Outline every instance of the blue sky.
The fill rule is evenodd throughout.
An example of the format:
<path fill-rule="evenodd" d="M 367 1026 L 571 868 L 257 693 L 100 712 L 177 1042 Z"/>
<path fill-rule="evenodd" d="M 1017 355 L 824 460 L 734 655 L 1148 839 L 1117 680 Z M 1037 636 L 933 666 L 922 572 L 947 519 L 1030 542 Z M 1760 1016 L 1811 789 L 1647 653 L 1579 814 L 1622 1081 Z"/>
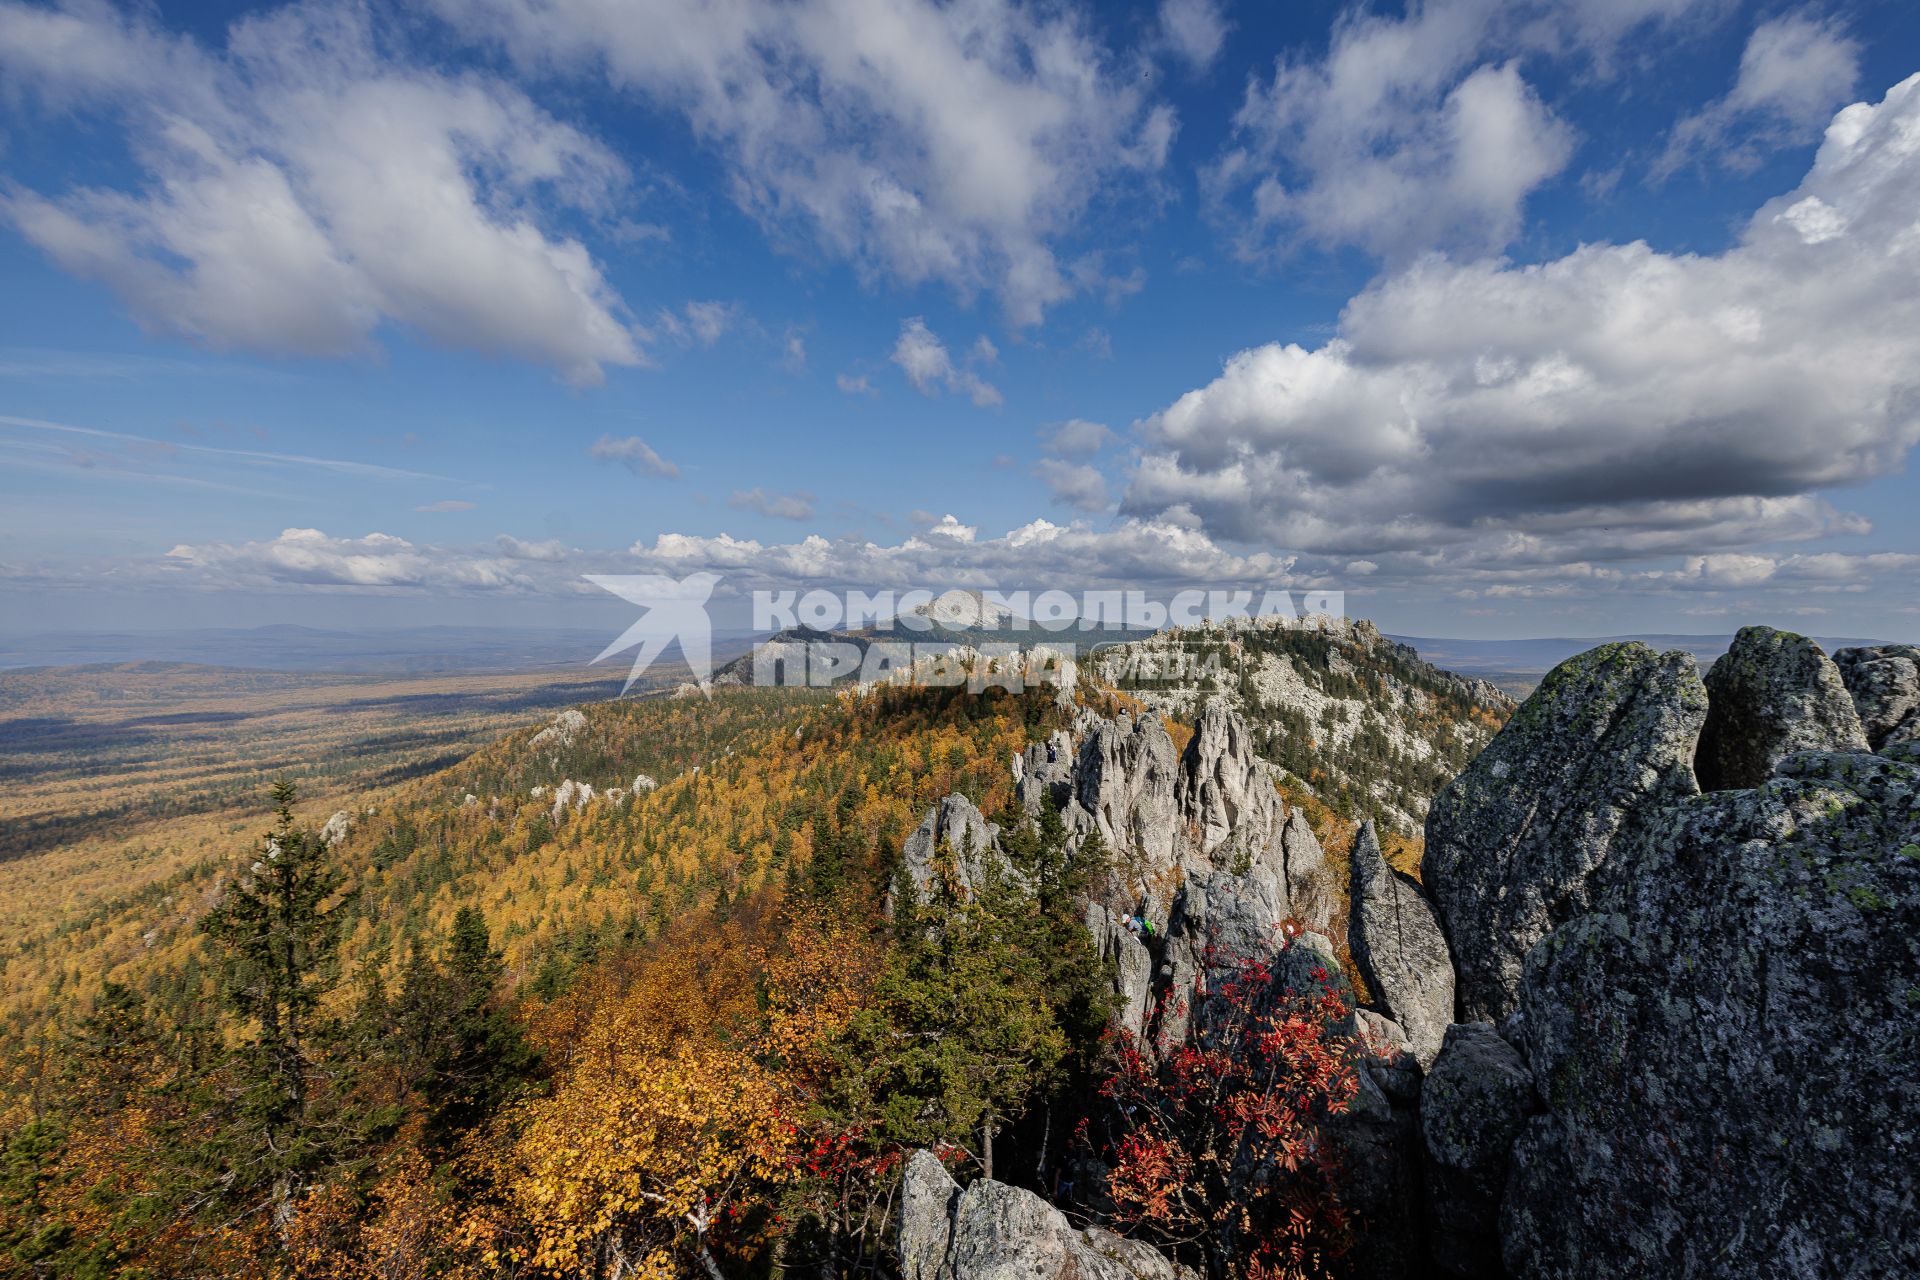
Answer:
<path fill-rule="evenodd" d="M 1457 636 L 1719 630 L 1762 619 L 1828 634 L 1920 634 L 1920 519 L 1909 455 L 1920 434 L 1920 69 L 1920 9 L 1897 1 L 1808 6 L 1676 0 L 1253 6 L 1194 0 L 1094 8 L 997 0 L 742 0 L 727 6 L 500 0 L 420 6 L 0 4 L 0 555 L 5 627 L 424 622 L 594 625 L 622 614 L 582 573 L 724 571 L 729 586 L 1332 586 L 1392 630 Z"/>

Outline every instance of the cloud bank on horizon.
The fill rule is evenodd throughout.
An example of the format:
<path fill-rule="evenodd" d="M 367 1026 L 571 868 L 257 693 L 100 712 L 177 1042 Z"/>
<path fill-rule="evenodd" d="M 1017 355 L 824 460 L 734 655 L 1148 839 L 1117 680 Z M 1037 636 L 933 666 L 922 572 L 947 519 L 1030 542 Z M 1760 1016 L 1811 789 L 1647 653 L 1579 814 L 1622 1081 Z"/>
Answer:
<path fill-rule="evenodd" d="M 353 371 L 470 354 L 549 370 L 552 402 L 533 401 L 544 469 L 469 454 L 475 471 L 420 467 L 437 485 L 390 508 L 461 525 L 371 533 L 363 501 L 268 523 L 181 526 L 140 552 L 41 565 L 7 554 L 0 581 L 30 592 L 95 581 L 239 592 L 581 595 L 581 573 L 723 571 L 736 585 L 1150 585 L 1237 580 L 1403 592 L 1456 619 L 1570 601 L 1605 610 L 1629 599 L 1663 619 L 1740 607 L 1920 619 L 1920 531 L 1906 471 L 1920 427 L 1920 37 L 1894 5 L 1763 10 L 1720 0 L 1432 0 L 1395 12 L 1353 8 L 1321 30 L 1274 30 L 1216 0 L 1162 0 L 1129 17 L 1021 0 L 602 5 L 588 0 L 484 0 L 407 13 L 332 0 L 263 7 L 216 31 L 97 0 L 0 4 L 0 108 L 10 120 L 114 140 L 88 163 L 9 165 L 0 222 L 76 291 L 98 286 L 158 344 Z M 41 400 L 0 421 L 0 456 L 21 476 L 71 470 L 246 491 L 249 476 L 181 471 L 246 451 L 169 443 L 154 427 Z M 662 511 L 638 540 L 539 532 L 491 489 L 536 475 L 644 485 Z M 750 463 L 782 406 L 816 386 L 839 414 L 886 415 L 843 485 Z M 714 424 L 681 428 L 646 417 L 647 386 L 743 344 L 765 349 L 770 388 L 757 402 L 711 384 Z M 736 301 L 633 268 L 707 235 L 720 207 L 756 237 L 709 254 L 771 254 Z M 923 442 L 959 422 L 1004 479 L 894 511 L 872 497 L 926 471 Z M 1232 280 L 1238 315 L 1162 309 L 1187 273 Z M 1212 357 L 1211 368 L 1140 345 L 1168 325 Z M 53 362 L 25 349 L 0 365 L 0 392 Z M 1670 58 L 1692 59 L 1684 99 L 1652 90 Z M 839 331 L 865 333 L 863 352 L 815 372 Z M 152 446 L 77 452 L 74 432 Z M 1910 47 L 1893 79 L 1881 28 Z M 456 378 L 423 387 L 460 403 Z M 778 319 L 798 296 L 814 319 Z"/>

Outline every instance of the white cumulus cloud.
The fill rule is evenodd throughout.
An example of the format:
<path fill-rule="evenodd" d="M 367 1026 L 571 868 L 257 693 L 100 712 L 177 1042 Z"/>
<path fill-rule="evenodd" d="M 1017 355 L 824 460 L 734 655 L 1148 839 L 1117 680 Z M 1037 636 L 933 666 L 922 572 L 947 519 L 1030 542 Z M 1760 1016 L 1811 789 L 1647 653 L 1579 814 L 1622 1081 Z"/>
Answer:
<path fill-rule="evenodd" d="M 929 397 L 945 392 L 967 395 L 975 406 L 983 408 L 997 407 L 1004 401 L 1000 391 L 982 378 L 970 367 L 956 363 L 943 341 L 931 331 L 922 317 L 914 317 L 904 322 L 891 358 L 917 390 Z M 983 336 L 984 349 L 977 343 L 968 363 L 990 363 L 998 355 Z"/>
<path fill-rule="evenodd" d="M 390 61 L 378 52 L 367 9 L 318 1 L 240 19 L 217 50 L 96 4 L 57 9 L 0 2 L 0 74 L 55 108 L 124 119 L 143 180 L 123 187 L 87 187 L 56 193 L 17 189 L 0 198 L 0 215 L 68 271 L 104 281 L 143 325 L 218 347 L 313 355 L 366 353 L 385 322 L 409 326 L 438 344 L 512 355 L 552 366 L 574 383 L 600 382 L 604 366 L 643 364 L 644 355 L 621 301 L 582 242 L 551 229 L 559 211 L 603 209 L 627 178 L 623 165 L 598 143 L 537 107 L 520 90 L 476 72 L 455 77 Z"/>
<path fill-rule="evenodd" d="M 1859 76 L 1860 47 L 1838 21 L 1788 13 L 1758 25 L 1745 46 L 1736 83 L 1726 95 L 1677 123 L 1654 170 L 1655 178 L 1665 178 L 1691 161 L 1710 155 L 1731 169 L 1751 169 L 1770 151 L 1815 137 L 1830 114 L 1854 92 Z"/>
<path fill-rule="evenodd" d="M 1234 355 L 1221 375 L 1138 424 L 1146 448 L 1121 509 L 1142 518 L 1173 509 L 1195 515 L 1212 535 L 1373 562 L 1400 572 L 1538 566 L 1553 573 L 1633 559 L 1742 550 L 1775 541 L 1867 532 L 1867 521 L 1835 510 L 1820 493 L 1896 471 L 1920 438 L 1920 221 L 1920 75 L 1834 117 L 1811 171 L 1798 188 L 1757 210 L 1735 246 L 1718 255 L 1663 254 L 1643 243 L 1593 244 L 1536 266 L 1426 258 L 1380 279 L 1346 306 L 1337 337 L 1318 348 L 1276 343 Z"/>
<path fill-rule="evenodd" d="M 1046 308 L 1102 281 L 1060 250 L 1096 195 L 1150 181 L 1165 162 L 1175 125 L 1171 108 L 1152 102 L 1137 67 L 1106 49 L 1074 6 L 995 0 L 950 4 L 913 0 L 873 4 L 834 0 L 744 0 L 722 5 L 683 0 L 437 0 L 441 13 L 456 30 L 497 46 L 530 70 L 597 79 L 683 115 L 697 136 L 723 153 L 737 202 L 779 238 L 806 242 L 902 285 L 941 282 L 965 294 L 992 292 L 1015 325 L 1038 323 Z"/>
<path fill-rule="evenodd" d="M 1228 142 L 1202 175 L 1203 192 L 1243 259 L 1265 258 L 1306 244 L 1331 249 L 1350 245 L 1396 265 L 1435 248 L 1469 255 L 1496 252 L 1516 238 L 1528 196 L 1566 169 L 1578 140 L 1571 126 L 1540 96 L 1528 71 L 1546 64 L 1607 75 L 1621 43 L 1631 34 L 1681 29 L 1708 21 L 1726 10 L 1721 0 L 1429 0 L 1395 16 L 1358 5 L 1337 17 L 1325 55 L 1282 52 L 1268 75 L 1251 81 Z"/>

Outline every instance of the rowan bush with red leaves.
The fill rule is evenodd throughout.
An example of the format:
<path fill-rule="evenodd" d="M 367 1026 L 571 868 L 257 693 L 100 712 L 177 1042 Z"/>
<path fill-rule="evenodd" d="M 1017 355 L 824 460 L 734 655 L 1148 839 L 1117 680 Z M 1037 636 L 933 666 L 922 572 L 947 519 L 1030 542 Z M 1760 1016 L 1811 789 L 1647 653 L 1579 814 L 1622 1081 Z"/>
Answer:
<path fill-rule="evenodd" d="M 1143 1234 L 1184 1261 L 1201 1261 L 1216 1280 L 1284 1280 L 1324 1275 L 1349 1246 L 1353 1225 L 1340 1203 L 1322 1123 L 1348 1106 L 1359 1088 L 1353 1045 L 1337 1030 L 1351 1010 L 1325 969 L 1313 970 L 1313 990 L 1277 988 L 1272 967 L 1263 963 L 1236 971 L 1194 1001 L 1191 1033 L 1148 1052 L 1123 1033 L 1114 1044 L 1115 1069 L 1101 1087 L 1107 1140 L 1100 1152 L 1111 1171 L 1107 1185 L 1116 1225 Z M 1093 1145 L 1094 1124 L 1081 1133 Z"/>

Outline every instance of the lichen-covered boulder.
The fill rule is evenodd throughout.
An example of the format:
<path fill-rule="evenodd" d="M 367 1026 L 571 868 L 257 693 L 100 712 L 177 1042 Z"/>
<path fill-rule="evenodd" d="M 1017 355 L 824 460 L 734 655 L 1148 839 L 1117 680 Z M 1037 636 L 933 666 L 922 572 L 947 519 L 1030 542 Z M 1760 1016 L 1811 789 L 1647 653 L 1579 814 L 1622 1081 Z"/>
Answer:
<path fill-rule="evenodd" d="M 1832 656 L 1861 720 L 1869 744 L 1876 752 L 1892 744 L 1920 740 L 1920 646 L 1891 645 L 1878 647 L 1840 649 Z"/>
<path fill-rule="evenodd" d="M 1762 626 L 1742 627 L 1728 651 L 1715 662 L 1705 678 L 1710 707 L 1699 740 L 1694 768 L 1702 791 L 1758 787 L 1771 777 L 1778 762 L 1792 754 L 1810 751 L 1866 751 L 1869 745 L 1853 702 L 1838 668 L 1812 639 Z"/>
<path fill-rule="evenodd" d="M 1078 1230 L 1062 1214 L 1034 1193 L 984 1178 L 961 1190 L 935 1156 L 923 1149 L 910 1156 L 903 1178 L 898 1252 L 904 1280 L 1198 1280 L 1195 1273 L 1172 1262 L 1148 1246 L 1097 1228 Z"/>
<path fill-rule="evenodd" d="M 1484 752 L 1439 794 L 1429 812 L 1421 880 L 1443 929 L 1455 967 L 1458 1016 L 1463 1020 L 1501 1020 L 1515 1005 L 1524 956 L 1552 928 L 1588 909 L 1592 879 L 1629 820 L 1666 801 L 1697 793 L 1691 761 L 1708 702 L 1693 659 L 1681 650 L 1659 655 L 1643 644 L 1629 642 L 1604 645 L 1565 661 L 1548 675 Z"/>
<path fill-rule="evenodd" d="M 1435 1264 L 1455 1276 L 1496 1278 L 1502 1274 L 1498 1227 L 1501 1200 L 1508 1174 L 1510 1149 L 1528 1114 L 1536 1109 L 1532 1082 L 1524 1060 L 1487 1022 L 1452 1025 L 1446 1030 L 1444 1043 L 1422 1086 L 1419 1113 L 1425 1157 L 1432 1255 Z"/>
<path fill-rule="evenodd" d="M 1374 1004 L 1405 1031 L 1415 1057 L 1423 1068 L 1433 1062 L 1452 1020 L 1454 1004 L 1454 974 L 1444 938 L 1430 908 L 1414 883 L 1387 866 L 1372 821 L 1364 823 L 1354 843 L 1350 886 L 1349 949 Z"/>
<path fill-rule="evenodd" d="M 1790 757 L 1762 788 L 1711 794 L 1674 805 L 1614 854 L 1609 887 L 1592 912 L 1555 930 L 1528 957 L 1518 1024 L 1524 1055 L 1546 1112 L 1528 1120 L 1515 1146 L 1501 1224 L 1505 1262 L 1515 1277 L 1904 1276 L 1920 1274 L 1920 953 L 1920 768 L 1872 755 L 1820 754 Z"/>
<path fill-rule="evenodd" d="M 897 1244 L 903 1280 L 933 1280 L 947 1273 L 947 1257 L 952 1235 L 952 1219 L 961 1191 L 942 1163 L 930 1151 L 918 1150 L 909 1158 L 904 1169 L 900 1197 L 900 1222 Z"/>

